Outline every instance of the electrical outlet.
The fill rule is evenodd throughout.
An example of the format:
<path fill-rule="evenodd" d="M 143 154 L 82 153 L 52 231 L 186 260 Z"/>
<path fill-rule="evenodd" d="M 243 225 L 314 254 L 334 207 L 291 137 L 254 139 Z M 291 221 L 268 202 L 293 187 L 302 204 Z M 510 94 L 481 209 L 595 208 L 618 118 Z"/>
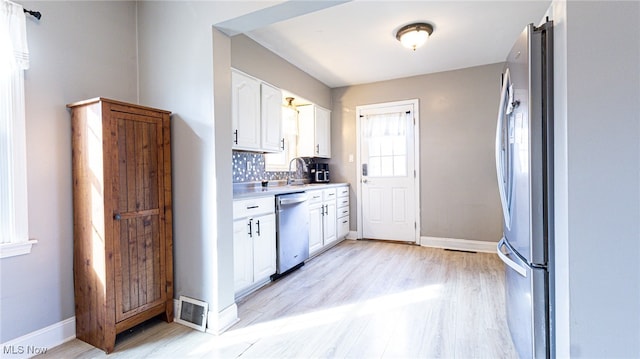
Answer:
<path fill-rule="evenodd" d="M 252 169 L 252 165 L 251 162 L 247 161 L 246 164 L 246 170 L 249 171 Z"/>

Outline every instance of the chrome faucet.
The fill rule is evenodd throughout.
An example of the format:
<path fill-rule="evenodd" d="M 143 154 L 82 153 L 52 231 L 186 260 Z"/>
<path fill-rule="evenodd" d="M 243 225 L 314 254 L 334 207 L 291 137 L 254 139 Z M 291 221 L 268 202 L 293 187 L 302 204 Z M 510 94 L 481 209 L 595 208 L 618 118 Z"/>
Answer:
<path fill-rule="evenodd" d="M 296 157 L 291 160 L 290 159 L 288 171 L 287 185 L 291 184 L 294 180 L 291 169 L 291 164 L 295 161 L 299 161 L 302 165 L 304 170 L 305 165 L 306 165 L 304 161 L 301 157 Z M 296 171 L 297 169 L 297 164 L 296 166 Z"/>

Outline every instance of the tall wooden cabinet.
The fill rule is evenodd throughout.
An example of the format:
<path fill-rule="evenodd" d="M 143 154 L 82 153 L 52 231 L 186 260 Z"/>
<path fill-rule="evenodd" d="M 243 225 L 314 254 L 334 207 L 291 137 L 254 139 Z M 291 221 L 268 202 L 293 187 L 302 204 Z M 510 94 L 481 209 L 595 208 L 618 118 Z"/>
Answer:
<path fill-rule="evenodd" d="M 72 124 L 73 199 L 74 219 L 74 277 L 76 324 L 76 337 L 109 353 L 114 349 L 116 335 L 150 318 L 161 315 L 169 322 L 173 320 L 173 285 L 171 179 L 170 112 L 101 98 L 96 98 L 68 105 L 71 110 Z"/>

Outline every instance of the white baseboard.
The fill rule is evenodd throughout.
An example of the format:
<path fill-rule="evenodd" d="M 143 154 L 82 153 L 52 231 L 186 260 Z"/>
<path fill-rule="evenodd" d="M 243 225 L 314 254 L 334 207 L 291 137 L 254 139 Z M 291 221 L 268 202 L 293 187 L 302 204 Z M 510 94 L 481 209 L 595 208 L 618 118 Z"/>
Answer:
<path fill-rule="evenodd" d="M 75 316 L 49 326 L 25 335 L 2 344 L 2 358 L 29 358 L 47 351 L 52 348 L 72 340 L 76 337 L 75 328 Z"/>
<path fill-rule="evenodd" d="M 218 323 L 217 334 L 221 334 L 233 325 L 239 321 L 238 314 L 238 308 L 235 302 L 233 304 L 218 313 Z"/>
<path fill-rule="evenodd" d="M 467 251 L 491 253 L 496 253 L 496 248 L 497 242 L 492 242 L 449 238 L 431 237 L 421 236 L 421 246 L 447 249 Z"/>
<path fill-rule="evenodd" d="M 346 239 L 356 240 L 358 239 L 357 235 L 357 231 L 351 231 L 347 234 Z"/>

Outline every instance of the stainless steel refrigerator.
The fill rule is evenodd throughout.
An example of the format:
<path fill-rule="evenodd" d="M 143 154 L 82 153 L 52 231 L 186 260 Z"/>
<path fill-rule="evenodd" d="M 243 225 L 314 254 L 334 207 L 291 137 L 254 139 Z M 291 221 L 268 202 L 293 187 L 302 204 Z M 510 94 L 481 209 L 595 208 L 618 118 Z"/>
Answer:
<path fill-rule="evenodd" d="M 496 134 L 496 162 L 499 190 L 503 212 L 503 236 L 496 250 L 506 265 L 506 303 L 507 319 L 513 342 L 521 358 L 541 358 L 553 356 L 553 226 L 553 25 L 551 20 L 539 27 L 528 25 L 520 35 L 509 54 L 504 69 Z"/>

